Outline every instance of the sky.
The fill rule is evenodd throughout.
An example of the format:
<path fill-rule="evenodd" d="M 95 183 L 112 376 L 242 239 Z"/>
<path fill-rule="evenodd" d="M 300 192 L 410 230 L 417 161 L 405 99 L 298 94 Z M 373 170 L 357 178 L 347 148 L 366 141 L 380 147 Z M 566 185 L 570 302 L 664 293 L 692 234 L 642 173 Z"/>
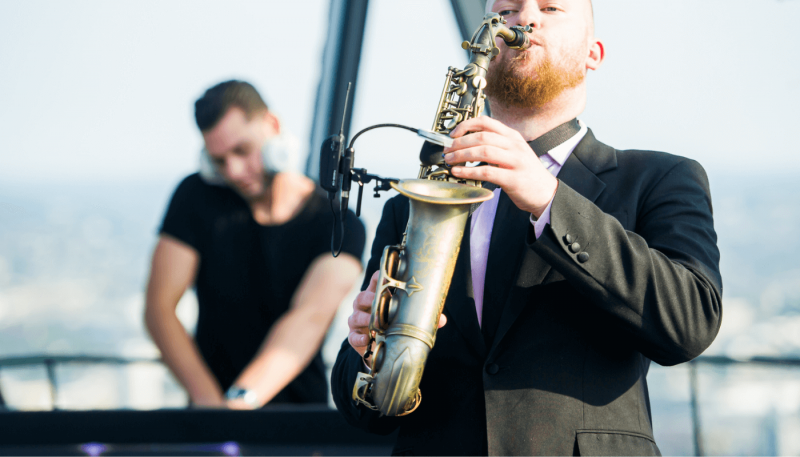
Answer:
<path fill-rule="evenodd" d="M 246 78 L 254 83 L 291 131 L 305 141 L 311 121 L 327 17 L 327 2 L 230 1 L 104 2 L 94 0 L 60 1 L 33 0 L 24 2 L 0 1 L 0 159 L 0 180 L 5 183 L 175 181 L 196 168 L 200 140 L 192 120 L 192 104 L 205 88 L 225 78 Z M 800 171 L 800 155 L 793 149 L 789 134 L 798 117 L 795 108 L 800 98 L 800 66 L 796 56 L 800 0 L 758 0 L 654 1 L 618 0 L 595 2 L 596 31 L 606 44 L 607 58 L 601 70 L 589 75 L 589 104 L 583 118 L 600 139 L 618 148 L 660 149 L 698 159 L 711 172 L 766 172 L 779 162 L 782 173 Z M 354 128 L 385 120 L 429 126 L 447 66 L 463 66 L 465 60 L 448 1 L 371 1 L 355 107 Z M 392 159 L 398 157 L 415 173 L 415 154 L 394 153 L 384 149 L 380 156 L 397 169 Z M 406 147 L 415 151 L 419 143 L 410 137 Z"/>
<path fill-rule="evenodd" d="M 24 2 L 0 1 L 0 135 L 4 140 L 0 149 L 0 181 L 21 183 L 124 182 L 151 180 L 176 180 L 196 169 L 201 142 L 193 121 L 193 102 L 211 85 L 230 78 L 245 78 L 261 89 L 268 104 L 276 109 L 288 129 L 301 138 L 307 137 L 319 74 L 320 48 L 327 18 L 327 2 L 319 0 L 296 2 L 252 1 L 130 1 L 110 2 L 79 0 L 66 2 L 33 0 Z M 306 43 L 295 39 L 298 35 L 309 38 Z"/>

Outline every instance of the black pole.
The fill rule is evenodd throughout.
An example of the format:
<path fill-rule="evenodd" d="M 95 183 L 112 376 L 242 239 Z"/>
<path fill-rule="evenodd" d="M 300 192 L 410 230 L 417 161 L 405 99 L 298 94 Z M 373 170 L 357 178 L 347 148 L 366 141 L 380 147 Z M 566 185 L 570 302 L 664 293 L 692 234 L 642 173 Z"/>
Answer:
<path fill-rule="evenodd" d="M 485 12 L 486 0 L 451 0 L 451 3 L 456 21 L 463 40 L 467 41 L 471 40 L 473 34 L 478 28 L 482 22 Z M 487 100 L 487 102 L 484 108 L 484 115 L 491 116 L 491 103 Z M 470 51 L 466 51 L 467 59 L 470 59 Z"/>
<path fill-rule="evenodd" d="M 328 136 L 338 133 L 342 125 L 344 136 L 348 140 L 353 110 L 349 109 L 342 120 L 348 83 L 353 83 L 350 106 L 354 106 L 357 84 L 357 79 L 367 15 L 368 0 L 331 0 L 330 5 L 327 39 L 323 55 L 322 69 L 314 114 L 306 172 L 309 177 L 316 179 L 319 167 L 319 148 Z"/>
<path fill-rule="evenodd" d="M 485 14 L 485 10 L 486 0 L 451 0 L 451 2 L 459 30 L 463 39 L 469 41 L 473 34 L 480 24 Z"/>

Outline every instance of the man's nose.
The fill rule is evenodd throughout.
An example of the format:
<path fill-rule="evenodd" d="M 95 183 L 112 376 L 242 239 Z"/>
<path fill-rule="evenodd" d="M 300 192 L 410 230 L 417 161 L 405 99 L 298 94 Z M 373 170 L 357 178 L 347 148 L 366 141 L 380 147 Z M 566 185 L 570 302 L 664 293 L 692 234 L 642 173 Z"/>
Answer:
<path fill-rule="evenodd" d="M 241 160 L 237 160 L 237 157 L 229 157 L 226 161 L 224 171 L 224 173 L 229 181 L 236 181 L 241 178 L 244 174 L 245 170 L 245 163 Z"/>
<path fill-rule="evenodd" d="M 516 24 L 510 24 L 513 25 L 523 26 L 530 25 L 533 29 L 537 29 L 541 27 L 542 14 L 538 6 L 538 2 L 534 1 L 529 2 L 524 2 L 521 6 L 517 18 Z"/>

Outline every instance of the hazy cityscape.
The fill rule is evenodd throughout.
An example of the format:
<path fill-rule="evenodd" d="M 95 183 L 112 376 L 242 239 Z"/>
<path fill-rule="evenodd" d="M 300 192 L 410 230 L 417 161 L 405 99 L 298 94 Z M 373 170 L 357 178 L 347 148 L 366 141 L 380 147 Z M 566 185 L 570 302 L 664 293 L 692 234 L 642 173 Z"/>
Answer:
<path fill-rule="evenodd" d="M 142 324 L 143 294 L 149 259 L 164 207 L 175 183 L 158 182 L 119 186 L 54 186 L 25 189 L 0 186 L 0 329 L 0 358 L 27 355 L 98 355 L 131 358 L 159 358 Z M 800 357 L 800 271 L 792 261 L 800 252 L 800 204 L 796 199 L 800 184 L 790 176 L 764 176 L 758 179 L 732 174 L 711 177 L 724 283 L 724 315 L 722 331 L 706 355 L 723 355 L 742 360 L 757 356 Z M 729 454 L 800 453 L 800 442 L 793 430 L 800 428 L 800 370 L 743 366 L 727 368 L 701 366 L 699 379 L 701 416 L 707 452 Z M 186 396 L 162 367 L 156 364 L 140 363 L 121 368 L 116 366 L 65 364 L 57 369 L 60 409 L 185 407 Z M 688 369 L 684 366 L 665 368 L 654 366 L 649 376 L 656 436 L 666 454 L 692 454 Z M 17 409 L 50 409 L 52 405 L 43 365 L 0 369 L 0 388 L 9 407 Z M 345 318 L 350 304 L 345 302 L 323 350 L 329 364 L 346 334 Z M 193 295 L 189 293 L 178 307 L 181 319 L 190 330 L 197 313 Z M 374 218 L 365 220 L 370 231 L 378 223 Z"/>

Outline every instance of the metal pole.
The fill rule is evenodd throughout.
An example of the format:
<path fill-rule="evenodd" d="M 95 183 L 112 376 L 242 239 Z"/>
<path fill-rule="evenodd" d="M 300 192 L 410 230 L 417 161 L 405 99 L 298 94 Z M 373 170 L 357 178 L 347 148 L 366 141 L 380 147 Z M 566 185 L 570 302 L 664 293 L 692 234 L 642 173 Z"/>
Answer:
<path fill-rule="evenodd" d="M 702 444 L 702 431 L 699 410 L 698 392 L 699 392 L 697 376 L 697 365 L 695 361 L 689 362 L 690 390 L 691 397 L 690 398 L 691 404 L 693 428 L 694 446 L 695 455 L 700 456 L 705 455 Z"/>
<path fill-rule="evenodd" d="M 327 39 L 323 54 L 321 73 L 313 119 L 306 174 L 315 180 L 319 172 L 319 148 L 327 137 L 338 132 L 341 126 L 344 126 L 344 137 L 349 138 L 350 123 L 354 109 L 348 109 L 343 120 L 341 116 L 344 111 L 345 99 L 348 83 L 352 83 L 352 107 L 357 94 L 357 77 L 367 16 L 368 0 L 331 0 Z"/>
<path fill-rule="evenodd" d="M 0 410 L 5 409 L 6 405 L 4 399 L 2 395 L 2 392 L 0 388 Z"/>
<path fill-rule="evenodd" d="M 52 405 L 52 410 L 57 410 L 57 384 L 55 372 L 55 361 L 52 359 L 45 359 L 44 363 L 46 368 L 50 389 Z"/>
<path fill-rule="evenodd" d="M 475 31 L 482 22 L 485 12 L 486 0 L 451 0 L 453 11 L 461 34 L 463 39 L 469 41 Z"/>

